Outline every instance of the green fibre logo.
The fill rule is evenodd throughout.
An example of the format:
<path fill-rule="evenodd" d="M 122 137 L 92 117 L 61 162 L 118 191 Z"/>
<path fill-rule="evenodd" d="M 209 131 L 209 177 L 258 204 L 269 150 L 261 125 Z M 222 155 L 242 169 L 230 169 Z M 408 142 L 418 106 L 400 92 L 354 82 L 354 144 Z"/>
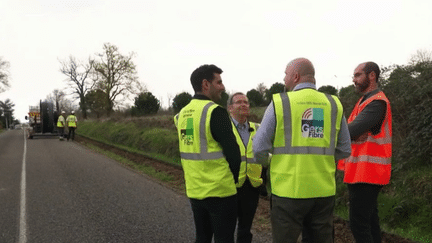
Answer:
<path fill-rule="evenodd" d="M 323 138 L 324 136 L 323 132 L 324 124 L 324 112 L 322 108 L 309 108 L 304 111 L 304 112 L 302 116 L 302 125 L 301 129 L 302 133 L 302 136 L 306 138 Z"/>
<path fill-rule="evenodd" d="M 185 146 L 186 145 L 193 145 L 193 137 L 194 139 L 193 130 L 194 132 L 193 125 L 193 118 L 188 118 L 184 121 L 186 122 L 183 122 L 181 132 L 181 139 Z M 185 128 L 185 129 L 182 128 L 186 127 Z"/>

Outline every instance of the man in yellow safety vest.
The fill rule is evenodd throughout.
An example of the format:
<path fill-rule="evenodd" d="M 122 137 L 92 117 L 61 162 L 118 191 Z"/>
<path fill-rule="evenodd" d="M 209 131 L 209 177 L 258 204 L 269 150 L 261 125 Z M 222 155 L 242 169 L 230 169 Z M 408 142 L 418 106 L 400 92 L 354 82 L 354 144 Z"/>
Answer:
<path fill-rule="evenodd" d="M 260 128 L 255 136 L 253 144 L 254 153 L 257 163 L 266 164 L 269 153 L 273 153 L 270 164 L 271 198 L 272 202 L 271 215 L 273 242 L 296 243 L 304 227 L 311 234 L 312 242 L 333 242 L 333 212 L 335 200 L 335 174 L 336 166 L 335 162 L 339 159 L 349 157 L 351 151 L 349 131 L 343 113 L 342 105 L 336 96 L 323 93 L 316 91 L 315 70 L 311 62 L 305 58 L 297 58 L 290 62 L 286 67 L 284 80 L 286 88 L 293 92 L 285 92 L 273 95 L 272 101 L 265 112 Z"/>
<path fill-rule="evenodd" d="M 74 111 L 71 111 L 71 114 L 66 118 L 66 122 L 68 126 L 68 134 L 67 141 L 69 141 L 69 139 L 72 139 L 73 142 L 75 135 L 75 131 L 77 127 L 77 119 Z"/>
<path fill-rule="evenodd" d="M 221 95 L 225 90 L 221 77 L 222 70 L 214 65 L 202 65 L 191 74 L 191 82 L 195 92 L 193 99 L 176 115 L 174 119 L 178 132 L 181 161 L 185 176 L 186 193 L 191 203 L 196 230 L 196 242 L 211 242 L 213 237 L 215 243 L 234 243 L 234 234 L 237 216 L 237 194 L 236 183 L 238 179 L 241 159 L 239 147 L 236 140 L 228 113 L 225 109 L 215 103 L 221 99 Z"/>
<path fill-rule="evenodd" d="M 248 121 L 248 118 L 250 114 L 250 105 L 247 96 L 241 92 L 237 92 L 230 96 L 227 103 L 228 109 L 232 120 L 233 130 L 240 148 L 242 162 L 240 166 L 239 177 L 237 185 L 238 209 L 237 243 L 252 243 L 252 238 L 251 227 L 258 204 L 260 192 L 265 192 L 265 183 L 263 178 L 264 173 L 261 165 L 253 163 L 253 157 L 252 140 L 259 127 L 259 124 Z"/>
<path fill-rule="evenodd" d="M 59 139 L 60 141 L 64 140 L 64 133 L 65 123 L 65 119 L 64 117 L 65 111 L 62 111 L 60 116 L 58 117 L 57 124 L 59 135 Z"/>

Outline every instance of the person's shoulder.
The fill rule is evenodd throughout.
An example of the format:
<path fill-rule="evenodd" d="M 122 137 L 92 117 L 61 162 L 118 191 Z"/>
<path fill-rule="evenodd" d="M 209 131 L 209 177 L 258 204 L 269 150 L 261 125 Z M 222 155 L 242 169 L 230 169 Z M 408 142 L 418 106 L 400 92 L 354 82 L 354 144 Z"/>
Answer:
<path fill-rule="evenodd" d="M 231 123 L 230 118 L 228 112 L 226 109 L 218 105 L 216 108 L 214 108 L 211 114 L 211 119 L 214 119 L 219 122 L 223 122 L 223 120 L 229 120 Z"/>
<path fill-rule="evenodd" d="M 221 106 L 217 105 L 217 107 L 215 107 L 213 111 L 214 113 L 223 114 L 228 114 L 227 110 Z"/>

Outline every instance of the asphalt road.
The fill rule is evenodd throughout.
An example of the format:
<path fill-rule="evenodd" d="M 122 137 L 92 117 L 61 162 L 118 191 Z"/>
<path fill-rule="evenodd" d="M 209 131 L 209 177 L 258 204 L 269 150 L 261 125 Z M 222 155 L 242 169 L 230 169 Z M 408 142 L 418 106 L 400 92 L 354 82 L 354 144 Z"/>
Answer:
<path fill-rule="evenodd" d="M 54 138 L 37 138 L 29 140 L 25 139 L 23 130 L 13 130 L 0 133 L 0 242 L 148 242 L 194 242 L 195 235 L 192 214 L 188 199 L 157 183 L 120 165 L 116 162 L 102 155 L 93 152 L 73 142 L 60 141 Z"/>

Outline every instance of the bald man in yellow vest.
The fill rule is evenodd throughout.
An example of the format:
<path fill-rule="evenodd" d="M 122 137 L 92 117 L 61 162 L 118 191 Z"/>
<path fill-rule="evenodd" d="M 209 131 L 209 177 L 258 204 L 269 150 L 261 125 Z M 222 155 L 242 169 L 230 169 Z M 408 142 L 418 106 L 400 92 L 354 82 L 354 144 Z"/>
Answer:
<path fill-rule="evenodd" d="M 312 238 L 312 242 L 333 243 L 333 213 L 336 191 L 335 180 L 336 160 L 349 157 L 351 152 L 349 131 L 343 113 L 342 105 L 336 96 L 326 94 L 316 91 L 315 70 L 311 62 L 305 58 L 298 58 L 291 61 L 286 67 L 284 80 L 286 88 L 292 92 L 285 92 L 273 95 L 272 101 L 268 107 L 253 142 L 254 155 L 257 163 L 265 165 L 268 159 L 269 153 L 273 153 L 270 163 L 271 199 L 272 201 L 271 216 L 273 243 L 296 243 L 303 229 L 306 228 Z"/>

